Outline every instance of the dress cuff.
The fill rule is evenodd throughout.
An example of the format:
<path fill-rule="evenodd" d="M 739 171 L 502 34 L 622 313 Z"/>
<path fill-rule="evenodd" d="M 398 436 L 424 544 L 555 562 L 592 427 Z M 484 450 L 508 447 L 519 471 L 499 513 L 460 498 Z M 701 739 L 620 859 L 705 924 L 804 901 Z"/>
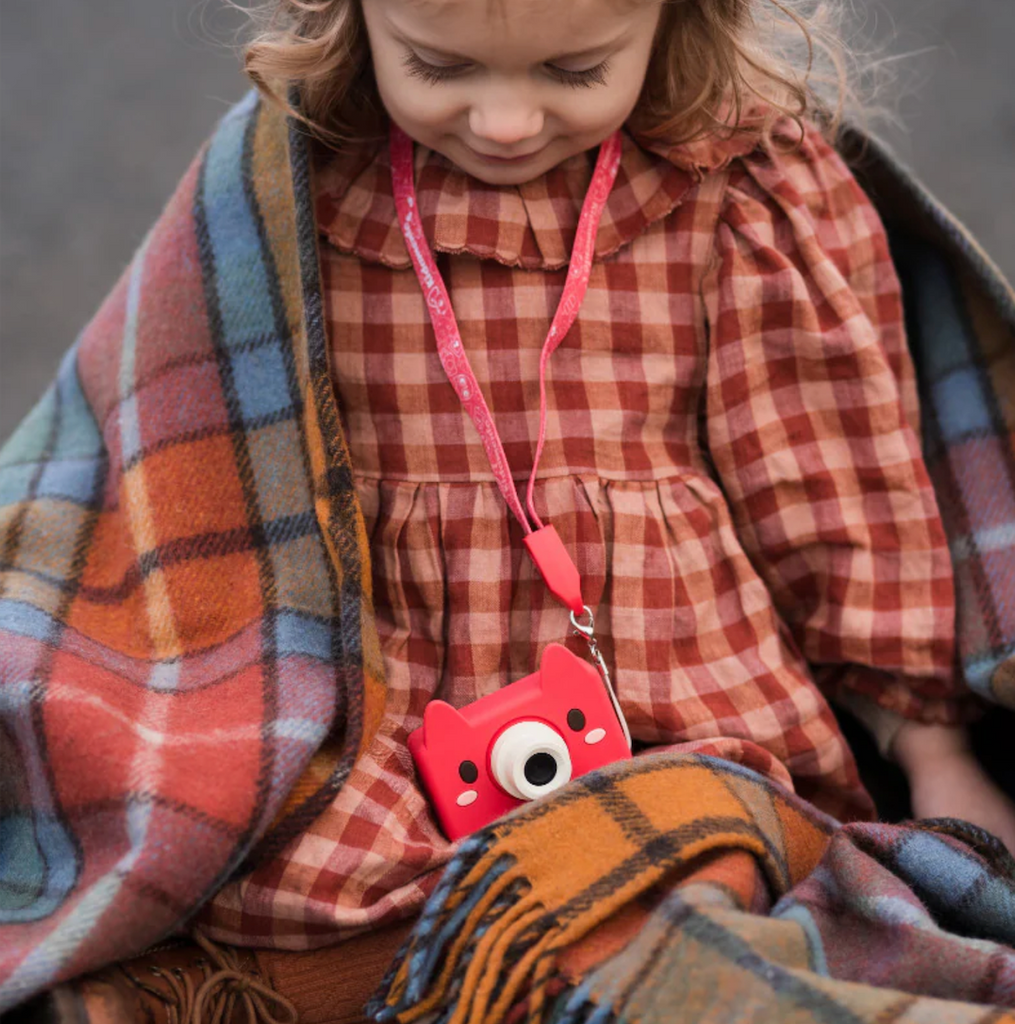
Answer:
<path fill-rule="evenodd" d="M 906 719 L 902 716 L 879 705 L 871 699 L 853 690 L 844 689 L 836 697 L 836 703 L 852 714 L 867 730 L 875 741 L 880 754 L 886 761 L 893 761 L 891 747 L 899 728 Z"/>
<path fill-rule="evenodd" d="M 932 724 L 959 726 L 974 721 L 982 714 L 982 703 L 972 692 L 922 679 L 916 680 L 859 666 L 851 666 L 849 671 L 839 671 L 834 683 L 826 692 L 830 698 L 855 716 L 874 738 L 882 757 L 892 762 L 891 748 L 896 735 L 904 721 L 911 720 Z M 922 693 L 913 687 L 914 682 L 923 682 Z"/>

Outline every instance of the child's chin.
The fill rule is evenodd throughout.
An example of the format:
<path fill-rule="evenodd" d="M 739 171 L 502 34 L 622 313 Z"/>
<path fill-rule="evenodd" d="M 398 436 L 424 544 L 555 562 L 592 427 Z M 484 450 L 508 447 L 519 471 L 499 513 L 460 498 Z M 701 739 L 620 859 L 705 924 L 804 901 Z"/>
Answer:
<path fill-rule="evenodd" d="M 473 177 L 486 184 L 506 186 L 523 184 L 536 178 L 542 172 L 535 172 L 528 168 L 506 168 L 502 170 L 492 169 L 486 166 L 463 168 Z"/>

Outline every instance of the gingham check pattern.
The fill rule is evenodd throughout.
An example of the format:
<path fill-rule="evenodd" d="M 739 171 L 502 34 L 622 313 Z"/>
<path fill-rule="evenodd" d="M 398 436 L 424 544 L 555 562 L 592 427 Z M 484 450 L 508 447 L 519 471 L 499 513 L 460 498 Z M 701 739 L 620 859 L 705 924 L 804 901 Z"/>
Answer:
<path fill-rule="evenodd" d="M 717 754 L 766 772 L 839 817 L 871 813 L 850 753 L 806 661 L 822 663 L 829 687 L 852 685 L 903 715 L 945 719 L 958 714 L 953 666 L 953 600 L 947 544 L 913 429 L 918 411 L 913 370 L 905 351 L 898 286 L 879 219 L 840 158 L 812 131 L 799 151 L 773 161 L 759 152 L 716 154 L 710 174 L 692 154 L 651 155 L 627 139 L 617 184 L 604 213 L 605 236 L 577 322 L 549 364 L 547 439 L 535 494 L 538 514 L 554 524 L 577 563 L 634 740 Z M 533 571 L 476 435 L 441 368 L 423 297 L 397 228 L 384 149 L 367 168 L 354 152 L 325 161 L 318 174 L 322 277 L 333 370 L 371 550 L 374 605 L 388 684 L 384 723 L 335 801 L 288 851 L 284 871 L 267 864 L 219 894 L 203 920 L 229 942 L 263 925 L 248 910 L 263 903 L 264 938 L 293 945 L 417 909 L 430 880 L 422 876 L 450 854 L 413 776 L 405 742 L 434 695 L 461 706 L 534 670 L 544 645 L 567 637 L 567 616 Z M 418 206 L 451 296 L 462 337 L 519 482 L 531 467 L 538 427 L 538 359 L 567 272 L 551 254 L 568 251 L 591 170 L 584 154 L 518 189 L 483 187 L 436 154 L 417 151 Z M 631 217 L 635 197 L 656 216 Z"/>

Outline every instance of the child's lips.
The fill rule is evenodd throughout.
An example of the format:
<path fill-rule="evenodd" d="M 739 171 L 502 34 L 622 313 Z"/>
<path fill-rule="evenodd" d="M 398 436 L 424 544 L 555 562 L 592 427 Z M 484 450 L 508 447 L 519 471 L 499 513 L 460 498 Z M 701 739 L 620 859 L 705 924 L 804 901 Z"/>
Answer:
<path fill-rule="evenodd" d="M 469 147 L 471 153 L 480 159 L 494 163 L 503 164 L 508 164 L 521 163 L 532 158 L 547 147 L 543 146 L 536 150 L 529 153 L 507 158 L 485 154 Z"/>

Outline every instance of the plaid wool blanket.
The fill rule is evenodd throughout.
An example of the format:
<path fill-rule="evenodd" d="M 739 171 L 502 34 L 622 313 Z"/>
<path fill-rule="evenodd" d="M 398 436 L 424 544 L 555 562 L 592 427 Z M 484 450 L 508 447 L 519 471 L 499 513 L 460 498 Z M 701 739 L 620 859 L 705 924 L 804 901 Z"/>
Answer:
<path fill-rule="evenodd" d="M 2 451 L 0 480 L 0 1011 L 41 988 L 138 951 L 179 926 L 244 863 L 269 860 L 332 798 L 375 729 L 383 707 L 383 672 L 372 614 L 366 540 L 327 364 L 305 143 L 278 115 L 249 94 L 219 125 L 113 292 L 63 361 L 55 383 Z"/>
<path fill-rule="evenodd" d="M 901 826 L 854 824 L 843 827 L 750 769 L 703 755 L 649 754 L 576 780 L 547 800 L 523 808 L 465 841 L 443 876 L 394 972 L 368 1011 L 377 1022 L 426 1020 L 452 1024 L 498 1024 L 506 1019 L 574 1024 L 773 1021 L 982 1022 L 1015 1021 L 1015 982 L 1015 863 L 997 840 L 961 822 L 940 821 Z"/>
<path fill-rule="evenodd" d="M 367 543 L 327 363 L 306 138 L 252 93 L 222 120 L 110 296 L 66 356 L 52 386 L 0 454 L 0 1011 L 55 983 L 132 954 L 184 925 L 220 886 L 255 866 L 286 872 L 286 843 L 328 806 L 377 728 L 384 705 L 383 669 L 373 617 Z M 1006 283 L 958 225 L 872 143 L 853 161 L 893 230 L 908 291 L 914 348 L 923 379 L 927 452 L 957 564 L 961 657 L 971 685 L 984 695 L 1015 706 L 1015 607 L 1010 539 L 1015 521 L 1015 463 L 1009 438 L 1015 413 L 1015 300 Z"/>

